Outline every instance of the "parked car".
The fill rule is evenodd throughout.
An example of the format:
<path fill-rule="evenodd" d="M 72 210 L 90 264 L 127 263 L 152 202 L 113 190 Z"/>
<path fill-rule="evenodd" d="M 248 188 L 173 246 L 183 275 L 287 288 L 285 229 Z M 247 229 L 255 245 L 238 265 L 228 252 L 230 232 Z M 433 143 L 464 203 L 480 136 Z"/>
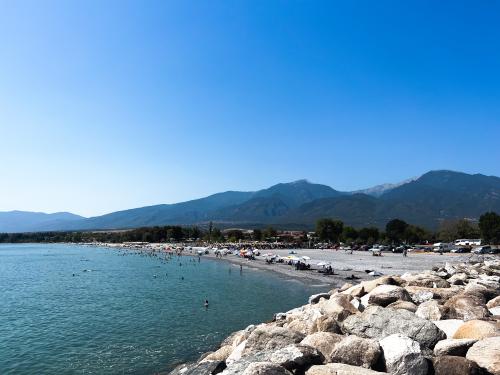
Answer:
<path fill-rule="evenodd" d="M 453 249 L 452 248 L 451 253 L 469 253 L 471 252 L 471 248 L 469 247 L 461 247 Z"/>
<path fill-rule="evenodd" d="M 403 253 L 404 250 L 409 248 L 410 247 L 403 245 L 399 245 L 401 246 L 394 247 L 392 250 L 393 253 Z"/>
<path fill-rule="evenodd" d="M 474 248 L 472 251 L 472 253 L 477 254 L 489 254 L 492 249 L 491 246 L 481 246 Z"/>
<path fill-rule="evenodd" d="M 381 255 L 381 253 L 384 249 L 384 246 L 380 245 L 374 245 L 373 247 L 368 250 L 368 251 L 372 252 L 372 255 Z"/>

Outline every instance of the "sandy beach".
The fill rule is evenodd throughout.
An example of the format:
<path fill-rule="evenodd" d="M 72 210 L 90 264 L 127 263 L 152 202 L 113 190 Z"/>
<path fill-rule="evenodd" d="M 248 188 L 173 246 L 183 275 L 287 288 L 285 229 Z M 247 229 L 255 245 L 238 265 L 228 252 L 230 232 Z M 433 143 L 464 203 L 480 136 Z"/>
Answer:
<path fill-rule="evenodd" d="M 452 264 L 463 262 L 470 258 L 472 254 L 458 254 L 410 253 L 406 258 L 399 254 L 385 252 L 379 257 L 372 256 L 371 252 L 365 251 L 355 251 L 351 254 L 341 250 L 297 249 L 295 255 L 299 257 L 306 256 L 311 258 L 308 262 L 311 266 L 311 270 L 296 270 L 294 266 L 282 263 L 269 264 L 265 262 L 265 257 L 261 255 L 254 260 L 250 260 L 233 255 L 228 255 L 218 258 L 212 253 L 202 256 L 202 261 L 205 257 L 219 261 L 224 261 L 243 266 L 243 270 L 250 268 L 274 272 L 286 277 L 296 279 L 309 284 L 318 284 L 338 287 L 347 282 L 356 283 L 363 280 L 369 280 L 375 277 L 368 274 L 365 270 L 375 271 L 384 275 L 394 274 L 399 275 L 409 272 L 418 272 L 429 269 L 435 266 L 441 266 L 448 262 Z M 315 265 L 320 262 L 330 262 L 336 275 L 325 275 L 317 271 L 321 268 Z M 262 250 L 260 254 L 271 253 L 284 257 L 289 255 L 289 249 L 273 249 L 271 250 Z M 183 255 L 195 255 L 195 247 L 191 253 L 185 251 Z M 353 275 L 360 279 L 348 280 Z"/>
<path fill-rule="evenodd" d="M 355 284 L 364 280 L 370 280 L 382 275 L 399 275 L 409 272 L 419 272 L 430 269 L 435 266 L 442 266 L 446 263 L 454 264 L 470 260 L 475 255 L 446 253 L 442 254 L 423 252 L 409 252 L 406 258 L 401 253 L 383 252 L 381 256 L 373 256 L 370 251 L 353 251 L 352 254 L 343 250 L 321 249 L 294 249 L 294 255 L 298 257 L 306 256 L 310 258 L 307 263 L 311 265 L 311 270 L 296 270 L 295 266 L 284 263 L 267 263 L 264 254 L 271 253 L 281 257 L 286 257 L 290 255 L 290 249 L 260 249 L 261 255 L 252 260 L 231 254 L 216 257 L 213 251 L 200 257 L 202 261 L 206 259 L 240 265 L 245 269 L 256 269 L 276 273 L 283 277 L 299 280 L 310 285 L 323 285 L 331 287 L 339 287 L 348 282 Z M 131 251 L 165 251 L 165 244 L 152 244 L 135 246 Z M 323 268 L 316 265 L 321 262 L 331 263 L 335 275 L 326 275 L 317 271 Z M 206 247 L 185 247 L 182 252 L 182 256 L 189 256 L 198 257 L 197 251 Z M 97 245 L 124 250 L 128 250 L 120 244 L 101 244 Z M 366 271 L 375 271 L 376 275 L 371 275 Z"/>

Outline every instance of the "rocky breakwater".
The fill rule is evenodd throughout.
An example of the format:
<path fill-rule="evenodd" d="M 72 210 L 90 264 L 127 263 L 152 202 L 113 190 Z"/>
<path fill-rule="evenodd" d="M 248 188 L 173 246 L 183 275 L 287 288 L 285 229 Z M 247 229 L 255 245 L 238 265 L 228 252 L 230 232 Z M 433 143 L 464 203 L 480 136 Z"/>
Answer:
<path fill-rule="evenodd" d="M 323 375 L 377 374 L 381 373 L 418 375 L 500 374 L 500 261 L 495 259 L 482 262 L 452 265 L 417 274 L 406 274 L 399 276 L 385 276 L 355 285 L 347 284 L 339 289 L 310 297 L 308 304 L 284 313 L 277 314 L 272 322 L 250 326 L 229 336 L 215 352 L 206 354 L 196 363 L 178 366 L 170 375 L 199 375 L 204 374 L 241 375 L 288 375 L 292 374 Z"/>

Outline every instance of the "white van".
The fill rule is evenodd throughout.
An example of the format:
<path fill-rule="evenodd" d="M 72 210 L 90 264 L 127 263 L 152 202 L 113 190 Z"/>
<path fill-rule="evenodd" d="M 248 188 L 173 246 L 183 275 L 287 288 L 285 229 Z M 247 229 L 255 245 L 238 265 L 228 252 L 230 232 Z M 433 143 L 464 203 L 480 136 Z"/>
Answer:
<path fill-rule="evenodd" d="M 456 247 L 465 246 L 480 246 L 481 244 L 481 239 L 456 239 L 454 243 Z"/>

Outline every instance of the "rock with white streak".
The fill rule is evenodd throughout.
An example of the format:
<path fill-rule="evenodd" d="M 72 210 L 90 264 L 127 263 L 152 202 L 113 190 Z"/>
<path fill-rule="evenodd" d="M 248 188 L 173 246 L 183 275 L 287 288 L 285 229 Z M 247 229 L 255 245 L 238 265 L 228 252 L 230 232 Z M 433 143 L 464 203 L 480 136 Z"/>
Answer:
<path fill-rule="evenodd" d="M 421 303 L 415 313 L 419 317 L 425 319 L 434 321 L 442 319 L 442 306 L 440 306 L 436 300 L 432 300 Z"/>
<path fill-rule="evenodd" d="M 380 340 L 380 345 L 383 349 L 385 364 L 388 372 L 394 375 L 426 375 L 428 371 L 428 365 L 426 360 L 421 351 L 419 343 L 405 336 L 395 334 Z"/>
<path fill-rule="evenodd" d="M 396 310 L 388 308 L 383 308 L 379 306 L 370 306 L 362 313 L 350 316 L 342 324 L 342 330 L 346 333 L 368 338 L 382 339 L 393 334 L 400 334 L 409 337 L 418 342 L 424 347 L 433 348 L 436 343 L 445 338 L 445 333 L 436 327 L 432 322 L 418 317 L 414 314 L 405 310 Z"/>

